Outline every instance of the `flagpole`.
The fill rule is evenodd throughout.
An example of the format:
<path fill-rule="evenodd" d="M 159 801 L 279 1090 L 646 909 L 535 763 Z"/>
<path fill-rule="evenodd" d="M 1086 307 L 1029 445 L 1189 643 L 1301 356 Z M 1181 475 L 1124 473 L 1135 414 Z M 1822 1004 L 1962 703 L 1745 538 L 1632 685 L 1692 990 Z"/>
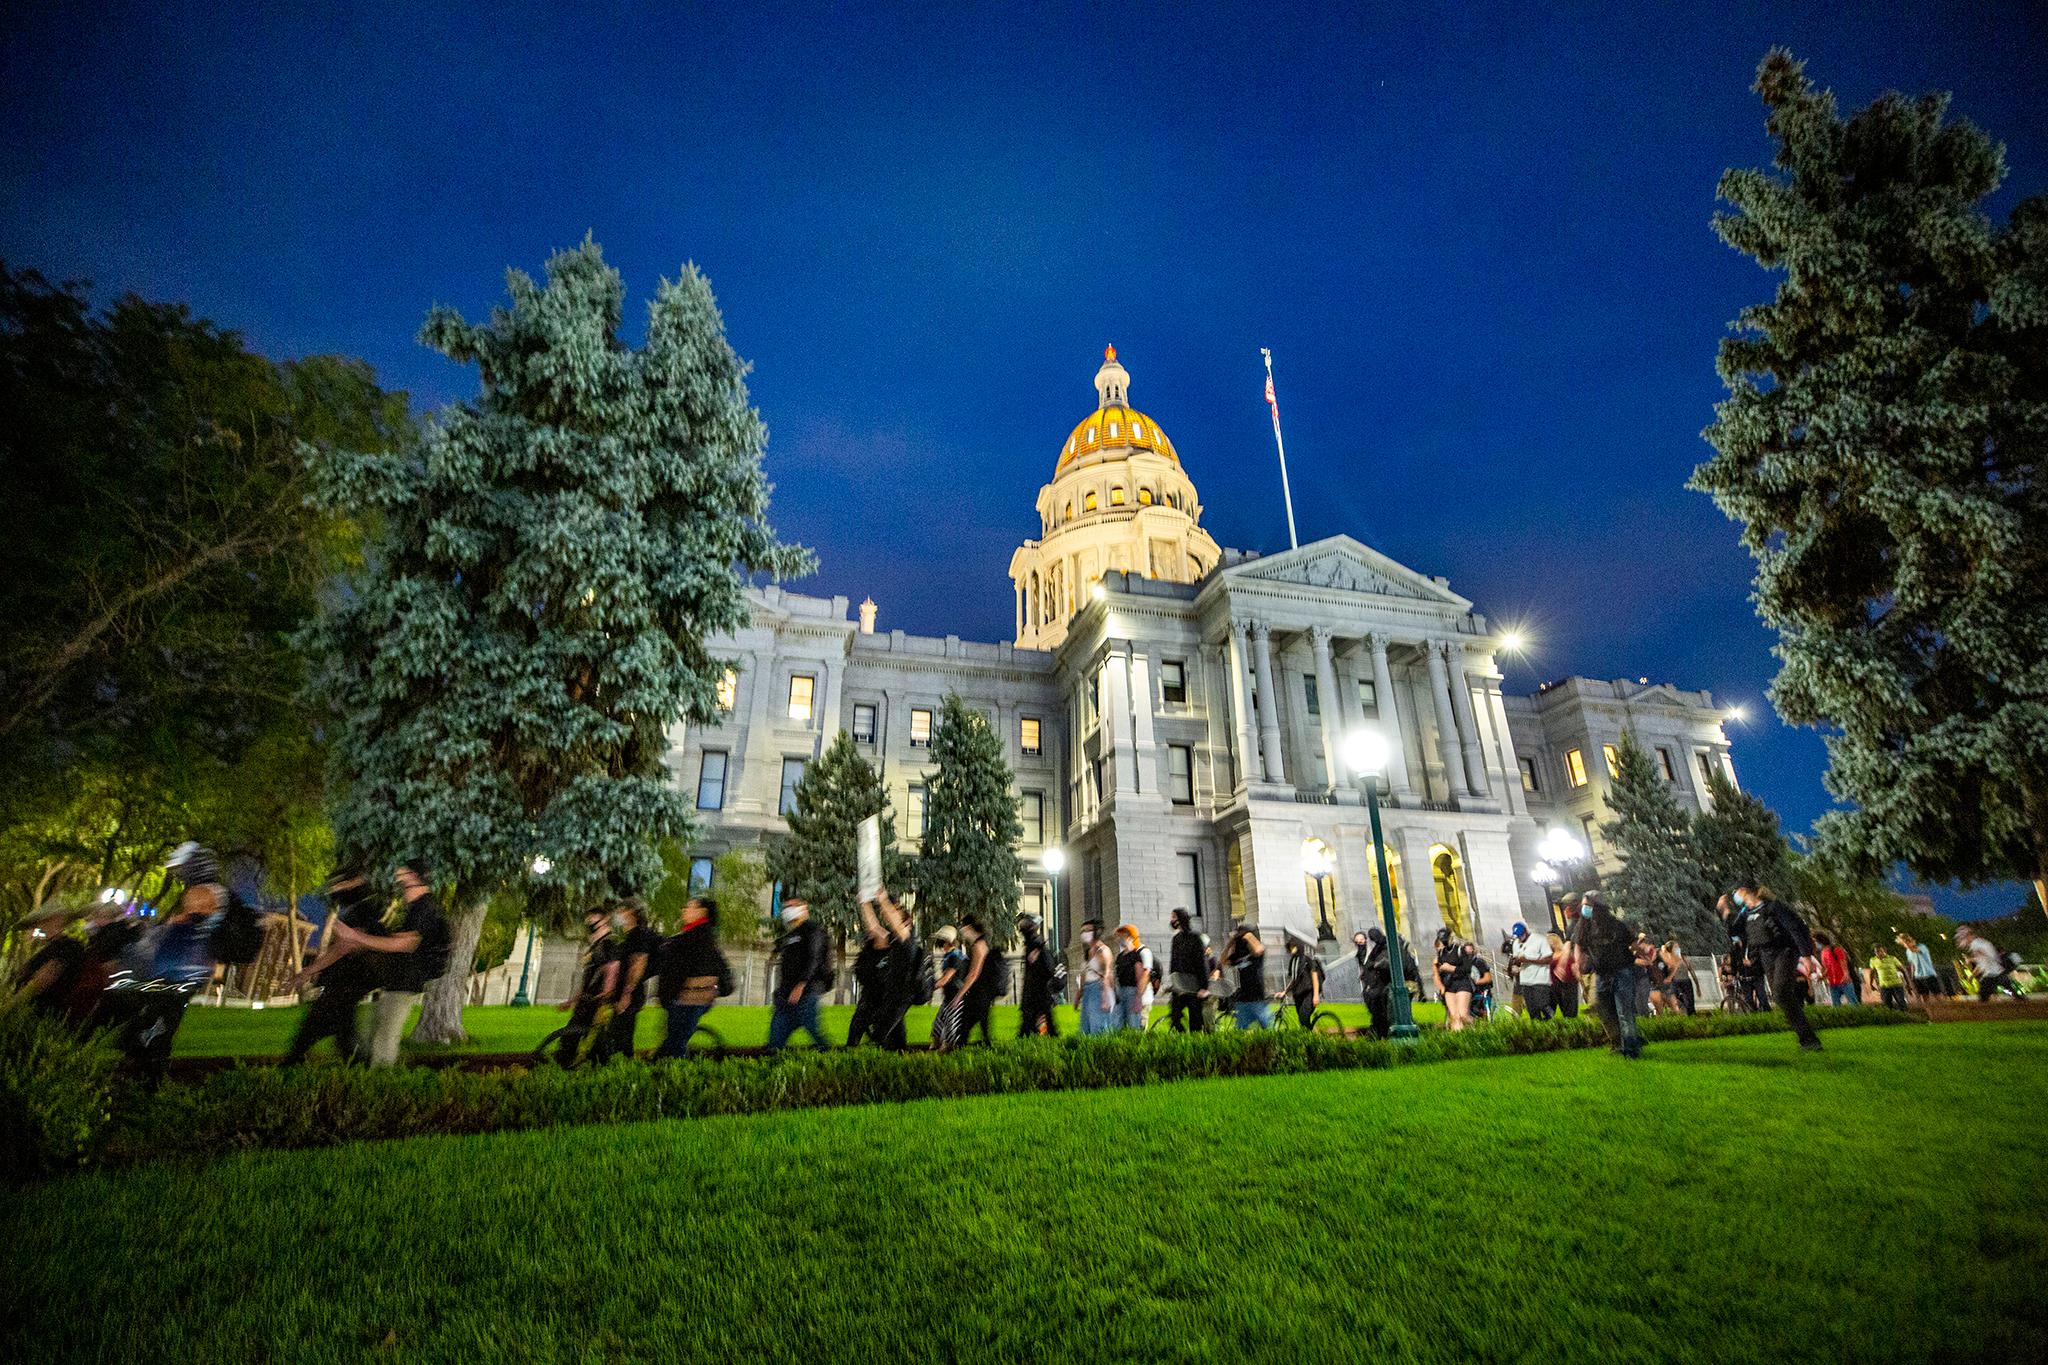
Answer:
<path fill-rule="evenodd" d="M 1291 549 L 1298 548 L 1298 540 L 1285 459 L 1284 447 L 1273 379 L 1270 349 L 1261 348 L 1267 372 L 1266 396 L 1270 407 L 1283 487 L 1283 496 L 1286 512 Z"/>

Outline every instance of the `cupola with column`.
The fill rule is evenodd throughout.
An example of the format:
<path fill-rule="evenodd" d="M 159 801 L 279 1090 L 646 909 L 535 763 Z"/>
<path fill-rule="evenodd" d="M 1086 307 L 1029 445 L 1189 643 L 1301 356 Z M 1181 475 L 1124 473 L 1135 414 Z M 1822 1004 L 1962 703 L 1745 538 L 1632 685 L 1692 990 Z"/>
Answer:
<path fill-rule="evenodd" d="M 1025 541 L 1013 555 L 1009 570 L 1016 593 L 1016 642 L 1020 647 L 1053 649 L 1065 639 L 1067 625 L 1103 574 L 1113 570 L 1170 582 L 1195 583 L 1216 567 L 1221 551 L 1199 524 L 1200 502 L 1171 440 L 1154 419 L 1128 405 L 1129 374 L 1110 345 L 1095 378 L 1098 408 L 1075 425 L 1058 457 L 1053 480 L 1041 488 L 1037 501 L 1042 535 Z"/>

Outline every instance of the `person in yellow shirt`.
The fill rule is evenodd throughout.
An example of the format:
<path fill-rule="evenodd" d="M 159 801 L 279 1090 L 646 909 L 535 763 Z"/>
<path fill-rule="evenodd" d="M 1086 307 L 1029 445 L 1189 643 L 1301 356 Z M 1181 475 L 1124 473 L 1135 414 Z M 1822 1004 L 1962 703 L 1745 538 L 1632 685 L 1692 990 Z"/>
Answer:
<path fill-rule="evenodd" d="M 1879 943 L 1867 967 L 1874 983 L 1878 988 L 1885 1006 L 1902 1011 L 1907 1009 L 1903 967 L 1899 959 L 1891 957 L 1883 945 Z"/>

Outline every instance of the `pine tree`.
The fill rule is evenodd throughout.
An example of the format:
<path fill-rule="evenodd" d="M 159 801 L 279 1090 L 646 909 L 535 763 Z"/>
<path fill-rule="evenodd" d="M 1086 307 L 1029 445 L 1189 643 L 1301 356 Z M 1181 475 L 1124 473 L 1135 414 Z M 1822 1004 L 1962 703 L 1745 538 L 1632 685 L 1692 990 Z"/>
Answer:
<path fill-rule="evenodd" d="M 1013 781 L 1000 739 L 982 714 L 967 707 L 955 693 L 946 696 L 930 750 L 936 770 L 927 787 L 927 824 L 919 870 L 919 914 L 921 923 L 933 925 L 971 913 L 979 915 L 996 945 L 1007 945 L 1013 939 L 1021 898 L 1022 863 L 1016 850 L 1023 833 Z"/>
<path fill-rule="evenodd" d="M 1780 640 L 1772 700 L 1787 722 L 1830 728 L 1828 788 L 1853 808 L 1828 814 L 1817 828 L 1824 851 L 1874 876 L 1901 862 L 1929 881 L 2032 878 L 2048 905 L 2048 488 L 2048 196 L 2020 202 L 2002 228 L 1981 207 L 2005 177 L 2004 150 L 1970 122 L 1947 120 L 1948 97 L 1887 94 L 1846 120 L 1788 52 L 1773 50 L 1754 84 L 1766 107 L 1779 171 L 1728 170 L 1719 194 L 1736 209 L 1715 222 L 1724 241 L 1782 276 L 1774 301 L 1744 309 L 1717 362 L 1729 394 L 1705 434 L 1718 452 L 1691 477 L 1737 523 L 1757 563 L 1754 601 Z"/>
<path fill-rule="evenodd" d="M 1687 952 L 1712 952 L 1722 947 L 1721 931 L 1712 909 L 1715 893 L 1696 860 L 1687 818 L 1654 761 L 1629 730 L 1624 732 L 1617 750 L 1616 775 L 1606 798 L 1617 819 L 1602 825 L 1602 832 L 1619 857 L 1622 867 L 1605 881 L 1608 894 L 1636 927 L 1660 943 L 1675 936 Z"/>
<path fill-rule="evenodd" d="M 1792 882 L 1788 848 L 1775 813 L 1757 797 L 1736 787 L 1718 766 L 1709 773 L 1707 792 L 1710 808 L 1692 819 L 1692 838 L 1696 860 L 1715 893 L 1724 893 L 1737 884 L 1768 886 L 1791 895 Z"/>
<path fill-rule="evenodd" d="M 564 910 L 594 895 L 649 890 L 662 875 L 655 843 L 686 832 L 689 812 L 661 763 L 675 719 L 710 720 L 724 663 L 708 654 L 704 638 L 748 623 L 742 573 L 805 571 L 807 553 L 778 543 L 765 520 L 769 489 L 760 468 L 765 435 L 706 280 L 690 265 L 650 303 L 645 346 L 633 350 L 619 341 L 624 285 L 590 241 L 548 261 L 546 286 L 509 271 L 511 302 L 477 325 L 444 308 L 429 313 L 421 339 L 455 361 L 480 367 L 482 394 L 444 410 L 415 450 L 402 455 L 326 454 L 315 461 L 316 490 L 326 505 L 378 526 L 363 572 L 305 635 L 315 665 L 310 695 L 325 710 L 333 749 L 332 816 L 339 842 L 384 864 L 424 857 L 450 899 L 454 963 L 468 963 L 492 894 L 513 887 Z M 457 969 L 430 990 L 415 1039 L 459 1041 L 466 975 Z M 545 883 L 533 884 L 536 856 L 553 863 Z"/>
<path fill-rule="evenodd" d="M 820 759 L 807 766 L 795 789 L 795 809 L 785 817 L 789 836 L 770 845 L 767 863 L 768 876 L 783 884 L 785 898 L 800 897 L 810 904 L 813 918 L 843 947 L 859 929 L 857 828 L 862 820 L 879 814 L 884 883 L 898 898 L 910 891 L 914 873 L 912 860 L 898 848 L 892 806 L 877 770 L 862 757 L 850 733 L 842 729 Z"/>

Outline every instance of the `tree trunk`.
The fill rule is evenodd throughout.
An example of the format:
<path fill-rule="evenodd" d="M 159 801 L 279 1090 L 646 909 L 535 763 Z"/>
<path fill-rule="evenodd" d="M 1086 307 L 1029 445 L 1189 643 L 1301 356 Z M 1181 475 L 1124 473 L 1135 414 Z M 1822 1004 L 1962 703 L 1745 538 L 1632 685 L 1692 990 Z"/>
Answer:
<path fill-rule="evenodd" d="M 462 1021 L 463 1009 L 467 1002 L 476 949 L 488 910 L 488 901 L 479 900 L 451 921 L 452 940 L 448 971 L 430 985 L 424 994 L 420 1018 L 409 1036 L 412 1042 L 425 1045 L 454 1045 L 468 1040 Z"/>

